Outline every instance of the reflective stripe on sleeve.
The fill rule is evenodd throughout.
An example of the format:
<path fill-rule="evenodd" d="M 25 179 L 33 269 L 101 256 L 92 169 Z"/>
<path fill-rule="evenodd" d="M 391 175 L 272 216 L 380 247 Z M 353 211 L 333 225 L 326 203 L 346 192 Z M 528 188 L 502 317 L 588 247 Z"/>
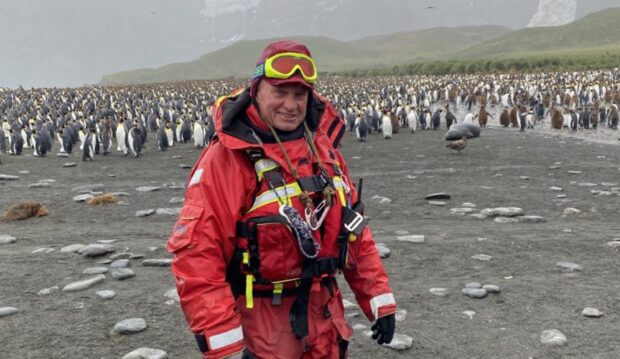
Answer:
<path fill-rule="evenodd" d="M 221 348 L 235 343 L 244 339 L 243 334 L 242 327 L 240 326 L 231 330 L 215 335 L 208 338 L 210 350 L 216 350 Z"/>
<path fill-rule="evenodd" d="M 396 305 L 394 297 L 392 293 L 386 293 L 373 297 L 370 301 L 371 310 L 375 320 L 378 318 L 379 308 L 383 306 L 390 305 Z"/>

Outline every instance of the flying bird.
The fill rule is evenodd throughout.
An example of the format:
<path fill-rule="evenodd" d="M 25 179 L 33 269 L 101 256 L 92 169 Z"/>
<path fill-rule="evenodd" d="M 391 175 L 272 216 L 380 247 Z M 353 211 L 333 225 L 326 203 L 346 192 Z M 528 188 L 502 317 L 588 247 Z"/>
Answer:
<path fill-rule="evenodd" d="M 157 11 L 150 11 L 148 12 L 152 15 L 156 15 L 157 13 Z"/>
<path fill-rule="evenodd" d="M 450 143 L 445 146 L 449 148 L 455 150 L 460 154 L 460 151 L 464 149 L 466 147 L 467 143 L 467 138 L 468 137 L 464 136 L 459 140 L 457 140 Z"/>
<path fill-rule="evenodd" d="M 429 6 L 425 8 L 427 9 L 425 10 L 430 10 L 435 9 L 437 8 L 433 6 Z"/>

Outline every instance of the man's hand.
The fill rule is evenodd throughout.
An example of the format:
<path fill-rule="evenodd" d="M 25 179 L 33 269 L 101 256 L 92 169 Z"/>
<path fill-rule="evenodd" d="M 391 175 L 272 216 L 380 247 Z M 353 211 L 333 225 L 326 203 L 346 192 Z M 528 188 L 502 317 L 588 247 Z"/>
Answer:
<path fill-rule="evenodd" d="M 395 314 L 392 314 L 379 318 L 371 328 L 373 332 L 372 337 L 380 345 L 385 343 L 388 344 L 392 341 L 394 335 L 395 327 Z"/>

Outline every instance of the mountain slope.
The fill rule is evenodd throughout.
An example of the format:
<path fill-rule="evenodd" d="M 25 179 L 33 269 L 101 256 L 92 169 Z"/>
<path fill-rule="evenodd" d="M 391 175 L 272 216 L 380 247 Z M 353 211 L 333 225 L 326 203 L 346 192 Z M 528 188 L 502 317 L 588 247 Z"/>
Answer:
<path fill-rule="evenodd" d="M 617 35 L 620 31 L 620 8 L 612 8 L 591 14 L 569 24 L 555 27 L 533 28 L 525 28 L 482 43 L 458 53 L 457 58 L 473 59 L 478 58 L 536 55 L 546 52 L 554 52 L 570 50 L 581 50 L 589 48 L 595 49 L 620 48 L 620 39 Z"/>
<path fill-rule="evenodd" d="M 358 68 L 382 68 L 414 61 L 442 59 L 448 57 L 458 51 L 497 36 L 510 32 L 508 28 L 500 26 L 477 26 L 475 27 L 449 28 L 440 28 L 411 32 L 402 32 L 390 35 L 376 36 L 349 42 L 344 42 L 322 37 L 291 37 L 305 43 L 311 50 L 321 72 L 334 72 Z M 120 72 L 104 76 L 101 81 L 102 85 L 162 82 L 195 79 L 213 79 L 231 77 L 250 78 L 256 59 L 266 44 L 274 39 L 240 41 L 228 47 L 202 56 L 195 61 L 167 65 L 156 69 L 143 69 Z"/>

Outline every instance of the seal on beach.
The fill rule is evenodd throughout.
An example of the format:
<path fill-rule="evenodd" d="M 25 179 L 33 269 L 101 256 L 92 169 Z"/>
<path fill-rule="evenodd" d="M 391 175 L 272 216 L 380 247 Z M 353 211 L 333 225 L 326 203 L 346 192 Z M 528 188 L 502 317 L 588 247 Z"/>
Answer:
<path fill-rule="evenodd" d="M 475 124 L 467 123 L 462 123 L 458 124 L 453 124 L 446 134 L 445 139 L 449 141 L 453 141 L 461 139 L 463 137 L 472 138 L 479 137 L 481 132 L 481 128 Z"/>

